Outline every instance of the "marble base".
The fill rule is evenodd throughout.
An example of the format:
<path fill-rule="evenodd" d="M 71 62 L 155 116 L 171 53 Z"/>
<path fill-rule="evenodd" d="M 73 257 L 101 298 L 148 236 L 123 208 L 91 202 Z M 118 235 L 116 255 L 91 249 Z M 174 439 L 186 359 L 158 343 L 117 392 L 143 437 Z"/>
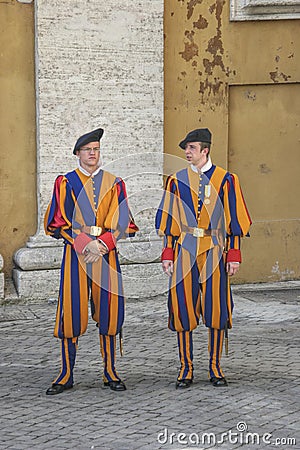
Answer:
<path fill-rule="evenodd" d="M 125 264 L 121 265 L 123 277 L 125 298 L 143 298 L 155 296 L 168 291 L 168 279 L 162 272 L 161 263 L 151 263 L 149 264 Z M 13 280 L 20 298 L 25 299 L 37 299 L 49 301 L 51 299 L 56 299 L 58 295 L 59 285 L 60 269 L 34 270 L 29 270 L 25 271 L 18 269 L 13 269 Z"/>

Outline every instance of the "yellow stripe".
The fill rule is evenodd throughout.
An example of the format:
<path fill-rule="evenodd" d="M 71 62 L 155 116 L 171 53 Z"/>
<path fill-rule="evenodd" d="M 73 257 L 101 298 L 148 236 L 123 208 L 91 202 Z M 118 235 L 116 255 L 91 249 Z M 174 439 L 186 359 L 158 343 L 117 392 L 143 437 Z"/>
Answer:
<path fill-rule="evenodd" d="M 92 268 L 92 283 L 91 287 L 92 293 L 92 297 L 95 308 L 95 312 L 93 316 L 93 319 L 98 323 L 100 319 L 100 286 L 102 269 L 102 265 L 103 261 L 101 256 L 100 259 L 95 263 L 93 263 Z"/>
<path fill-rule="evenodd" d="M 198 269 L 200 274 L 200 279 L 203 280 L 201 279 L 205 280 L 202 282 L 201 280 L 201 305 L 202 317 L 203 323 L 205 323 L 204 319 L 205 313 L 205 304 L 206 286 L 206 269 L 205 262 L 206 260 L 204 252 L 203 254 L 200 254 L 197 258 Z"/>
<path fill-rule="evenodd" d="M 232 308 L 230 294 L 231 294 L 230 283 L 229 277 L 227 277 L 227 308 L 229 317 L 228 318 L 228 328 L 232 328 Z"/>
<path fill-rule="evenodd" d="M 184 374 L 185 363 L 184 358 L 184 352 L 183 337 L 183 333 L 185 332 L 180 332 L 178 333 L 179 339 L 179 348 L 180 358 L 181 368 L 178 377 L 178 379 L 182 379 Z"/>
<path fill-rule="evenodd" d="M 173 311 L 174 321 L 174 326 L 177 332 L 178 331 L 183 331 L 182 323 L 181 322 L 179 318 L 179 314 L 177 298 L 176 287 L 176 279 L 178 263 L 178 247 L 177 245 L 176 250 L 174 262 L 174 271 L 172 276 L 170 292 L 171 298 L 171 302 Z"/>
<path fill-rule="evenodd" d="M 61 313 L 61 301 L 59 296 L 58 301 L 58 302 L 56 314 L 56 318 L 54 330 L 54 337 L 59 337 L 59 328 L 60 320 L 59 320 Z"/>
<path fill-rule="evenodd" d="M 220 362 L 221 359 L 223 347 L 224 335 L 224 330 L 219 330 L 220 342 L 219 348 L 219 352 L 218 356 Z"/>
<path fill-rule="evenodd" d="M 170 215 L 172 219 L 171 224 L 170 231 L 173 236 L 180 236 L 180 231 L 179 224 L 181 223 L 180 216 L 176 199 L 176 192 L 174 195 L 171 191 L 171 184 L 174 182 L 177 189 L 177 184 L 174 178 L 170 177 L 167 184 L 164 195 L 164 201 L 160 208 L 162 208 L 161 215 L 161 220 L 159 228 L 160 235 L 164 235 L 166 228 L 169 215 Z M 173 200 L 172 207 L 171 209 L 171 203 Z"/>
<path fill-rule="evenodd" d="M 117 337 L 113 336 L 113 348 L 111 348 L 110 343 L 110 336 L 104 336 L 106 343 L 106 368 L 109 375 L 112 379 L 113 380 L 117 380 L 114 373 L 114 368 L 112 365 L 112 356 L 113 356 L 115 360 L 115 348 L 116 338 Z"/>
<path fill-rule="evenodd" d="M 237 176 L 238 175 L 232 174 L 235 183 L 236 203 L 237 217 L 243 233 L 243 235 L 246 235 L 249 231 L 250 225 L 251 225 L 250 221 L 245 204 L 242 193 L 239 180 Z"/>
<path fill-rule="evenodd" d="M 212 331 L 214 335 L 214 339 L 213 354 L 212 365 L 212 369 L 216 377 L 219 377 L 219 375 L 216 369 L 216 364 L 217 346 L 217 332 L 214 328 Z"/>
<path fill-rule="evenodd" d="M 184 289 L 188 315 L 189 321 L 189 329 L 190 331 L 197 327 L 197 321 L 193 304 L 192 291 L 192 277 L 190 265 L 190 254 L 182 248 L 182 271 L 184 278 Z M 187 274 L 187 268 L 190 268 Z"/>
<path fill-rule="evenodd" d="M 63 339 L 61 342 L 62 346 L 64 346 L 65 360 L 67 371 L 66 369 L 66 374 L 62 379 L 60 382 L 60 384 L 66 384 L 69 380 L 71 372 L 70 369 L 70 360 L 69 356 L 68 343 L 67 339 Z M 63 363 L 62 350 L 61 352 L 61 367 L 62 369 L 64 365 Z M 53 384 L 55 384 L 58 379 L 59 378 L 61 373 L 60 373 L 57 378 L 53 381 Z"/>
<path fill-rule="evenodd" d="M 105 353 L 104 355 L 104 350 L 103 345 L 104 347 L 103 339 L 103 335 L 99 334 L 100 342 L 100 348 L 102 359 L 104 359 Z"/>

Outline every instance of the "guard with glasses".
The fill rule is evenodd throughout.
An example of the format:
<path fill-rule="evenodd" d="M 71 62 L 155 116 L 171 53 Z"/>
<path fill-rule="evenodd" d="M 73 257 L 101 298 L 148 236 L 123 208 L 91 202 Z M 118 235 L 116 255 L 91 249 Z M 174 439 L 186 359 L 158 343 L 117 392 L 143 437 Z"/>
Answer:
<path fill-rule="evenodd" d="M 55 182 L 52 199 L 46 211 L 44 224 L 46 234 L 64 241 L 64 249 L 61 270 L 59 294 L 54 335 L 61 340 L 61 370 L 46 393 L 48 395 L 55 395 L 73 387 L 73 375 L 79 336 L 85 333 L 88 323 L 88 303 L 90 299 L 92 317 L 95 321 L 99 330 L 100 346 L 104 367 L 103 379 L 104 385 L 115 391 L 123 391 L 127 388 L 118 375 L 115 367 L 116 349 L 116 336 L 121 333 L 124 317 L 124 298 L 121 271 L 116 246 L 119 239 L 134 235 L 138 230 L 133 220 L 128 204 L 125 184 L 122 179 L 103 170 L 100 165 L 100 140 L 104 131 L 100 128 L 79 137 L 72 153 L 78 157 L 78 168 L 64 175 L 58 176 Z"/>

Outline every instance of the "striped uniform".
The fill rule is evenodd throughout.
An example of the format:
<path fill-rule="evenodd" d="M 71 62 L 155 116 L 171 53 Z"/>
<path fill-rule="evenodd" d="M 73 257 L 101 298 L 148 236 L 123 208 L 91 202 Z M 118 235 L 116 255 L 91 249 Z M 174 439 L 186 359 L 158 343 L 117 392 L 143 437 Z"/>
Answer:
<path fill-rule="evenodd" d="M 88 302 L 90 298 L 92 317 L 97 322 L 99 329 L 101 350 L 105 366 L 105 381 L 119 380 L 114 368 L 115 337 L 121 330 L 124 318 L 124 299 L 121 272 L 116 247 L 116 241 L 120 238 L 133 235 L 138 229 L 134 223 L 128 205 L 124 181 L 105 171 L 101 170 L 94 175 L 88 176 L 78 169 L 56 179 L 52 199 L 46 211 L 44 224 L 46 234 L 58 239 L 62 238 L 65 243 L 62 262 L 58 304 L 55 323 L 54 336 L 62 340 L 62 371 L 53 384 L 59 383 L 69 385 L 73 385 L 73 369 L 75 361 L 78 338 L 86 331 L 88 323 Z M 84 259 L 83 248 L 95 237 L 81 231 L 83 227 L 97 226 L 102 228 L 102 234 L 97 238 L 108 246 L 109 252 L 94 263 L 85 264 Z"/>
<path fill-rule="evenodd" d="M 170 329 L 179 333 L 178 340 L 181 365 L 180 379 L 192 378 L 192 336 L 191 331 L 197 327 L 201 315 L 203 322 L 209 329 L 217 331 L 209 333 L 210 367 L 210 375 L 220 377 L 221 370 L 219 364 L 225 327 L 231 328 L 233 304 L 231 291 L 225 268 L 225 262 L 240 262 L 240 238 L 247 235 L 251 222 L 243 197 L 238 177 L 212 164 L 207 171 L 199 173 L 188 167 L 168 177 L 162 200 L 156 214 L 156 227 L 158 234 L 164 238 L 164 247 L 162 260 L 174 260 L 174 271 L 170 280 L 168 304 Z M 202 238 L 193 235 L 193 228 L 200 228 L 204 230 Z"/>

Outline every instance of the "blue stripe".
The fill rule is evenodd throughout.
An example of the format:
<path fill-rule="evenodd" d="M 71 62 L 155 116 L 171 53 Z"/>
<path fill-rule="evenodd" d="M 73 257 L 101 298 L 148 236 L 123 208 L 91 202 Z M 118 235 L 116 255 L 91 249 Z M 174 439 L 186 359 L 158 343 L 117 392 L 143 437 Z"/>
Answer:
<path fill-rule="evenodd" d="M 229 202 L 231 221 L 230 225 L 231 229 L 231 233 L 234 235 L 242 235 L 242 233 L 240 225 L 238 221 L 237 213 L 236 208 L 236 199 L 235 190 L 231 176 L 229 175 L 227 180 L 229 183 L 230 188 L 228 196 Z"/>
<path fill-rule="evenodd" d="M 190 267 L 192 267 L 191 273 L 192 277 L 192 296 L 194 309 L 195 313 L 195 317 L 197 318 L 197 323 L 199 323 L 199 321 L 196 314 L 196 307 L 197 301 L 199 294 L 200 289 L 199 276 L 199 272 L 197 263 L 195 262 L 195 258 L 190 253 Z"/>
<path fill-rule="evenodd" d="M 74 191 L 77 201 L 77 205 L 79 208 L 86 225 L 90 226 L 96 224 L 96 218 L 93 205 L 91 205 L 90 201 L 83 185 L 79 176 L 75 170 L 65 175 L 68 180 L 70 184 L 69 189 Z M 65 205 L 66 212 L 70 221 L 73 222 L 74 218 L 73 216 L 75 203 L 71 202 L 72 197 L 70 191 L 70 195 L 66 194 L 66 202 L 68 198 L 68 201 Z M 99 182 L 99 191 L 101 182 L 103 176 L 100 171 L 98 175 L 97 182 L 97 186 Z"/>
<path fill-rule="evenodd" d="M 189 180 L 188 175 L 188 169 L 185 169 L 177 173 L 178 185 L 178 191 L 180 199 L 185 214 L 187 226 L 197 226 L 197 213 L 194 208 L 194 205 L 192 197 L 192 191 Z"/>
<path fill-rule="evenodd" d="M 103 256 L 101 276 L 100 295 L 100 309 L 99 326 L 99 330 L 100 334 L 106 335 L 108 333 L 109 323 L 109 271 L 108 258 L 108 254 Z"/>
<path fill-rule="evenodd" d="M 73 336 L 79 336 L 80 334 L 81 325 L 80 296 L 79 272 L 79 266 L 78 268 L 79 262 L 75 250 L 71 247 L 71 290 L 72 312 L 72 320 Z"/>
<path fill-rule="evenodd" d="M 116 264 L 118 275 L 117 274 L 118 279 L 118 311 L 117 330 L 117 334 L 119 333 L 124 321 L 124 315 L 125 311 L 124 304 L 123 287 L 121 271 L 120 265 L 117 253 L 115 250 Z"/>
<path fill-rule="evenodd" d="M 65 338 L 64 337 L 62 322 L 63 318 L 63 309 L 64 297 L 63 299 L 64 293 L 64 287 L 65 267 L 65 262 L 66 256 L 67 246 L 64 246 L 62 261 L 60 272 L 60 279 L 59 296 L 58 300 L 59 304 L 60 316 L 59 316 L 58 337 L 61 339 Z"/>
<path fill-rule="evenodd" d="M 184 280 L 183 276 L 182 257 L 182 253 L 179 249 L 178 259 L 177 257 L 176 266 L 176 290 L 178 302 L 179 315 L 181 320 L 181 323 L 184 329 L 185 330 L 189 330 L 190 327 L 188 313 L 185 301 Z"/>
<path fill-rule="evenodd" d="M 122 236 L 126 230 L 130 221 L 130 218 L 128 205 L 127 201 L 123 187 L 123 183 L 122 180 L 118 179 L 116 181 L 118 184 L 120 189 L 117 191 L 119 191 L 118 196 L 119 212 L 118 229 L 120 232 L 120 237 L 123 237 Z"/>
<path fill-rule="evenodd" d="M 205 324 L 207 327 L 211 327 L 212 323 L 212 317 L 213 309 L 212 300 L 213 296 L 212 279 L 213 269 L 212 271 L 213 266 L 213 262 L 212 253 L 209 249 L 206 254 L 206 263 L 205 265 L 206 269 L 205 276 L 207 277 L 208 274 L 210 274 L 206 281 L 206 291 L 204 300 L 205 304 L 205 312 L 204 316 L 205 318 Z"/>

